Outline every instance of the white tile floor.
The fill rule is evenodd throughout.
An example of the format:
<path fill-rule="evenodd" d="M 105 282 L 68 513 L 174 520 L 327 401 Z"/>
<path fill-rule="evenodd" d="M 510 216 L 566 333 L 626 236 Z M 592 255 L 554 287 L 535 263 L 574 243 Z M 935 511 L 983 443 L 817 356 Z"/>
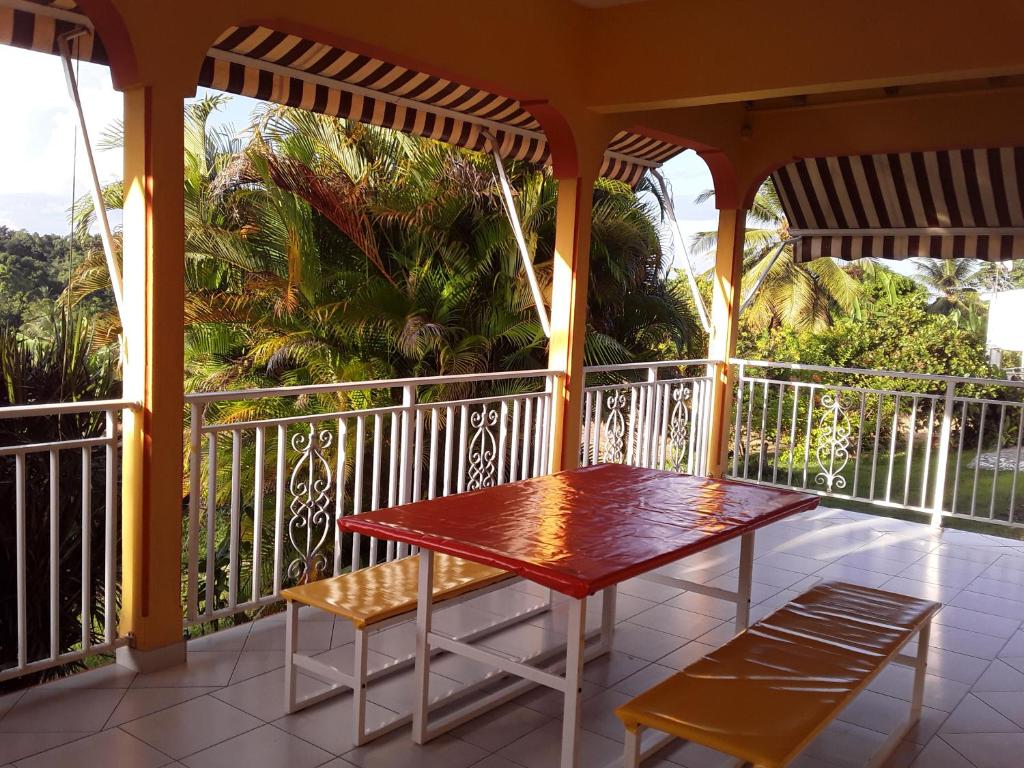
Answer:
<path fill-rule="evenodd" d="M 283 711 L 283 617 L 278 615 L 191 642 L 188 664 L 141 677 L 115 665 L 0 698 L 0 768 L 216 767 L 363 768 L 545 768 L 558 765 L 560 696 L 538 689 L 420 749 L 411 743 L 407 728 L 357 750 L 349 741 L 349 698 L 347 694 L 289 717 Z M 888 765 L 921 768 L 1019 768 L 1024 762 L 1024 542 L 954 531 L 933 532 L 925 526 L 824 508 L 774 525 L 758 534 L 754 618 L 762 617 L 822 578 L 835 578 L 939 600 L 946 604 L 935 621 L 923 720 Z M 721 601 L 636 580 L 621 585 L 615 653 L 586 665 L 581 766 L 602 765 L 621 751 L 622 729 L 612 709 L 730 638 L 732 607 Z M 859 766 L 902 715 L 910 692 L 910 670 L 894 667 L 886 670 L 796 762 L 801 768 Z M 438 621 L 457 633 L 490 621 L 509 606 L 528 607 L 546 594 L 527 583 L 439 613 Z M 303 615 L 299 646 L 337 665 L 351 664 L 351 627 L 311 610 Z M 565 623 L 565 609 L 559 609 L 488 638 L 487 645 L 521 656 L 558 642 Z M 726 545 L 665 569 L 692 580 L 729 587 L 735 582 L 738 545 Z M 381 723 L 409 705 L 412 689 L 407 672 L 375 683 L 369 691 L 368 726 Z M 648 764 L 653 768 L 714 768 L 731 764 L 721 756 L 694 745 L 670 748 Z M 438 693 L 478 679 L 487 669 L 472 662 L 449 658 L 437 661 L 431 690 Z M 412 650 L 411 624 L 381 632 L 372 641 L 371 666 Z M 300 686 L 312 691 L 313 681 L 301 677 Z"/>

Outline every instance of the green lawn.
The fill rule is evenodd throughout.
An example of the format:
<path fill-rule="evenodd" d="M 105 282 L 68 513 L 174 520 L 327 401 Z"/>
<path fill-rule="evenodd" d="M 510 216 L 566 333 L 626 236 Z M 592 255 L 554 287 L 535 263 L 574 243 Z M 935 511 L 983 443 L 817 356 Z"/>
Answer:
<path fill-rule="evenodd" d="M 862 452 L 860 467 L 857 472 L 854 454 L 839 474 L 845 481 L 845 487 L 838 488 L 838 477 L 833 483 L 833 494 L 856 498 L 842 499 L 836 504 L 845 508 L 913 520 L 929 520 L 928 513 L 883 506 L 870 501 L 888 502 L 900 505 L 931 508 L 936 472 L 936 453 L 932 453 L 926 479 L 924 451 L 915 449 L 907 474 L 907 452 L 878 452 L 873 483 L 871 451 Z M 1014 495 L 1014 471 L 983 469 L 976 471 L 968 466 L 977 452 L 965 450 L 961 456 L 959 471 L 956 473 L 955 456 L 951 454 L 944 495 L 945 524 L 951 527 L 988 532 L 1024 540 L 1024 530 L 998 524 L 1010 520 L 1011 498 L 1013 502 L 1013 520 L 1024 524 L 1024 472 L 1016 473 L 1017 488 Z M 751 453 L 747 477 L 756 478 L 771 482 L 775 473 L 774 454 L 767 453 L 759 469 L 759 454 Z M 784 458 L 779 464 L 776 482 L 804 488 L 804 462 L 794 462 L 790 483 L 788 464 Z M 812 459 L 806 470 L 806 487 L 811 490 L 825 490 L 826 484 L 815 480 L 820 470 Z M 741 458 L 737 475 L 743 478 L 743 462 Z M 971 515 L 973 496 L 975 512 Z M 957 517 L 948 515 L 953 510 Z"/>

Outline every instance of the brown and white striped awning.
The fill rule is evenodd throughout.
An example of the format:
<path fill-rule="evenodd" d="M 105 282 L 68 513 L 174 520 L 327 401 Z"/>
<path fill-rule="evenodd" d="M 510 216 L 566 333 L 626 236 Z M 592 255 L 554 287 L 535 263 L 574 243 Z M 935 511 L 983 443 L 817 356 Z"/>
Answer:
<path fill-rule="evenodd" d="M 214 89 L 394 129 L 478 151 L 488 150 L 487 132 L 494 135 L 503 158 L 543 164 L 550 160 L 547 142 L 539 123 L 519 101 L 350 51 L 257 25 L 227 29 L 210 50 L 201 69 L 199 84 Z M 78 13 L 74 0 L 0 0 L 0 42 L 55 54 L 57 36 L 78 26 L 92 27 L 85 16 Z M 683 151 L 681 146 L 628 132 L 619 132 L 609 145 L 600 174 L 635 186 L 649 167 L 656 167 Z M 90 34 L 80 37 L 80 58 L 98 63 L 107 63 L 102 44 Z"/>
<path fill-rule="evenodd" d="M 794 253 L 799 262 L 827 256 L 849 260 L 867 257 L 898 259 L 913 257 L 970 258 L 998 261 L 1024 258 L 1024 147 L 1007 147 L 815 158 L 793 161 L 771 174 L 789 223 L 791 236 L 799 236 Z"/>
<path fill-rule="evenodd" d="M 75 0 L 24 0 L 10 4 L 0 2 L 0 43 L 17 47 L 59 55 L 57 40 L 60 36 L 85 26 L 92 29 L 88 19 L 77 11 Z M 109 63 L 102 42 L 92 33 L 75 37 L 74 48 L 75 55 L 82 60 L 105 65 Z"/>

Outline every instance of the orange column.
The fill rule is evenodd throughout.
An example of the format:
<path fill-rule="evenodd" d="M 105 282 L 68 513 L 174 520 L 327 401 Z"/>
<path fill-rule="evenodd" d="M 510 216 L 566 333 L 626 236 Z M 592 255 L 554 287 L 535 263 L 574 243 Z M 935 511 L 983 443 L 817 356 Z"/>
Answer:
<path fill-rule="evenodd" d="M 581 398 L 583 383 L 583 356 L 586 327 L 593 189 L 595 178 L 585 176 L 559 180 L 551 309 L 551 335 L 549 347 L 549 368 L 563 373 L 555 387 L 551 420 L 552 429 L 550 466 L 552 472 L 578 467 L 579 462 L 581 421 Z"/>
<path fill-rule="evenodd" d="M 724 209 L 719 211 L 719 221 L 714 282 L 712 295 L 711 332 L 709 343 L 709 358 L 721 361 L 708 367 L 709 375 L 713 376 L 710 425 L 707 458 L 707 473 L 718 478 L 724 475 L 728 455 L 732 401 L 732 375 L 728 360 L 735 354 L 741 298 L 742 265 L 746 216 L 746 210 Z"/>
<path fill-rule="evenodd" d="M 126 361 L 124 375 L 125 396 L 143 404 L 140 410 L 126 417 L 123 431 L 122 592 L 121 631 L 133 635 L 132 647 L 119 649 L 118 662 L 145 671 L 184 660 L 181 582 L 183 443 L 184 181 L 183 174 L 183 90 L 161 85 L 129 89 L 124 94 L 124 135 L 125 187 L 123 264 L 126 304 L 124 321 Z"/>

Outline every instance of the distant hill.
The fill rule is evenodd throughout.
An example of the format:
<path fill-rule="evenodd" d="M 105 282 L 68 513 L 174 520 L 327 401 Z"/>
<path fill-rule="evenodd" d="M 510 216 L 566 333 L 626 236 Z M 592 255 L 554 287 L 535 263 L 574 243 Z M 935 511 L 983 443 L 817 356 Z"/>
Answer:
<path fill-rule="evenodd" d="M 18 328 L 31 335 L 30 328 L 41 319 L 48 316 L 53 305 L 67 285 L 69 274 L 69 237 L 65 235 L 31 233 L 24 230 L 14 230 L 0 225 L 0 324 Z M 76 242 L 74 256 L 76 263 L 88 247 L 93 247 L 94 243 Z"/>

